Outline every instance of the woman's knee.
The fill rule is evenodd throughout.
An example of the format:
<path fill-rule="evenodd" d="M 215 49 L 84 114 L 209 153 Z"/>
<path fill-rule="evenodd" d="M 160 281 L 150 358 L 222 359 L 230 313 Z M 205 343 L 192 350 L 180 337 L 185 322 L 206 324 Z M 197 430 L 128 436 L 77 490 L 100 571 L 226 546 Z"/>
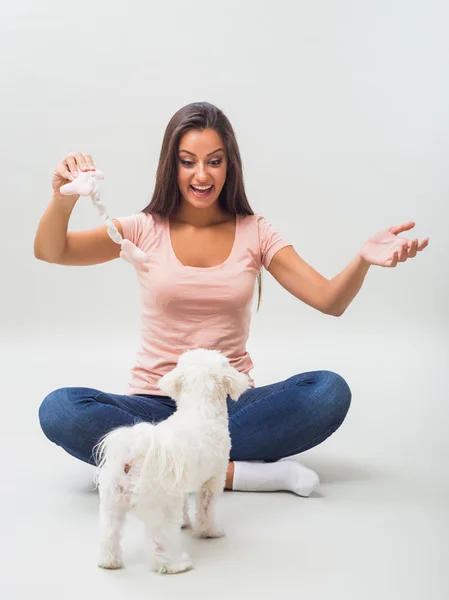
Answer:
<path fill-rule="evenodd" d="M 326 403 L 335 419 L 340 423 L 342 423 L 348 412 L 351 404 L 352 396 L 351 390 L 346 380 L 340 375 L 332 371 L 320 371 L 324 380 L 323 399 Z"/>
<path fill-rule="evenodd" d="M 342 423 L 350 407 L 352 395 L 349 385 L 343 377 L 337 373 L 327 370 L 321 370 L 301 373 L 289 379 L 297 386 L 299 398 L 308 401 L 301 403 L 300 410 L 302 415 L 304 410 L 314 413 L 318 411 L 327 418 L 325 420 L 330 421 L 329 426 Z"/>
<path fill-rule="evenodd" d="M 39 407 L 38 413 L 40 425 L 47 438 L 58 444 L 61 440 L 62 431 L 68 427 L 71 411 L 69 407 L 72 403 L 71 392 L 71 388 L 59 388 L 49 393 L 44 399 Z"/>

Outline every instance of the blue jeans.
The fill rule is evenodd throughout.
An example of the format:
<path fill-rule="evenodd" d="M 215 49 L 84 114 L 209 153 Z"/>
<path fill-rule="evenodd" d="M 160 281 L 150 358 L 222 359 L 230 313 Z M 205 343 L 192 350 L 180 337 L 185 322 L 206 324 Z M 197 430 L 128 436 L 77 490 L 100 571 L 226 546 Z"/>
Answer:
<path fill-rule="evenodd" d="M 335 372 L 321 370 L 298 374 L 280 382 L 247 390 L 236 403 L 228 397 L 229 426 L 232 446 L 231 461 L 262 460 L 268 462 L 303 452 L 321 443 L 339 428 L 347 414 L 351 400 L 351 392 L 345 380 Z M 105 433 L 119 426 L 130 425 L 143 421 L 156 423 L 170 417 L 176 410 L 176 404 L 170 397 L 150 395 L 119 395 L 81 387 L 66 387 L 51 392 L 43 401 L 39 409 L 40 424 L 47 438 L 78 459 L 95 465 L 92 452 L 95 445 Z"/>

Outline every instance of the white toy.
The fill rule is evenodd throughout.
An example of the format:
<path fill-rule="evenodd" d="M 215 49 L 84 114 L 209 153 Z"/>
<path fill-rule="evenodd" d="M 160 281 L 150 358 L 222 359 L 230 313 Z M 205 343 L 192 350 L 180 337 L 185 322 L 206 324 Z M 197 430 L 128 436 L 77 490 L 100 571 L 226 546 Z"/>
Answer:
<path fill-rule="evenodd" d="M 214 521 L 214 504 L 224 488 L 231 446 L 228 422 L 227 396 L 236 401 L 249 386 L 248 376 L 231 367 L 227 358 L 218 351 L 201 348 L 184 352 L 180 357 L 176 367 L 158 380 L 160 389 L 177 402 L 177 410 L 172 416 L 155 425 L 147 422 L 117 428 L 103 437 L 94 449 L 94 455 L 98 466 L 95 479 L 98 484 L 100 499 L 101 550 L 98 565 L 103 568 L 114 569 L 122 567 L 121 541 L 126 513 L 132 509 L 135 515 L 144 522 L 147 542 L 153 561 L 153 569 L 160 573 L 177 573 L 193 567 L 190 558 L 183 548 L 181 527 L 189 524 L 185 503 L 189 493 L 195 493 L 197 510 L 193 530 L 195 537 L 211 538 L 225 535 Z"/>
<path fill-rule="evenodd" d="M 120 257 L 127 261 L 137 269 L 144 270 L 148 270 L 147 263 L 148 259 L 147 255 L 130 241 L 123 238 L 110 218 L 104 205 L 100 200 L 100 193 L 96 181 L 100 179 L 104 179 L 104 174 L 98 170 L 85 172 L 80 171 L 75 180 L 65 185 L 60 188 L 60 193 L 64 195 L 71 195 L 90 196 L 100 215 L 106 224 L 109 237 L 116 243 L 121 245 Z"/>

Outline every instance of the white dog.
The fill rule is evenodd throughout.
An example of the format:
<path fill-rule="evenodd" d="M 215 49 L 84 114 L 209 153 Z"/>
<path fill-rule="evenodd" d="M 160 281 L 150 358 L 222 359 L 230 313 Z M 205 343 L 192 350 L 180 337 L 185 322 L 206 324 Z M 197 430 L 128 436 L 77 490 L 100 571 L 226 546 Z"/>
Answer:
<path fill-rule="evenodd" d="M 177 402 L 177 410 L 171 417 L 157 424 L 143 423 L 116 429 L 105 436 L 94 449 L 98 466 L 95 478 L 99 488 L 101 544 L 99 567 L 113 569 L 123 566 L 120 542 L 126 514 L 130 510 L 144 521 L 148 550 L 153 556 L 153 569 L 161 573 L 176 573 L 192 568 L 191 560 L 182 547 L 181 527 L 189 525 L 187 502 L 187 493 L 196 493 L 196 518 L 193 529 L 195 537 L 219 537 L 225 534 L 216 525 L 214 519 L 214 504 L 224 488 L 231 446 L 226 399 L 228 394 L 235 401 L 249 386 L 248 376 L 231 367 L 227 358 L 215 350 L 197 349 L 184 352 L 174 369 L 159 380 L 160 389 Z"/>

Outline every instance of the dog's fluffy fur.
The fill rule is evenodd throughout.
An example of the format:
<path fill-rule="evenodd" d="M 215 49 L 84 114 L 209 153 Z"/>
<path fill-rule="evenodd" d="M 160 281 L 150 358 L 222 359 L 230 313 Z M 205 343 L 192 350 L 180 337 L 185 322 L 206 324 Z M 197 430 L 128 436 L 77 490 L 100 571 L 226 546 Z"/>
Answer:
<path fill-rule="evenodd" d="M 227 358 L 215 350 L 197 349 L 184 352 L 174 369 L 159 380 L 160 390 L 177 402 L 177 410 L 171 417 L 155 425 L 145 422 L 113 430 L 103 438 L 95 448 L 97 467 L 95 480 L 99 487 L 101 546 L 99 566 L 111 569 L 123 566 L 120 543 L 126 513 L 131 509 L 145 524 L 148 549 L 153 558 L 153 569 L 162 573 L 174 573 L 184 571 L 192 567 L 191 560 L 182 547 L 181 527 L 190 525 L 187 506 L 188 493 L 196 493 L 196 517 L 193 528 L 195 537 L 219 537 L 225 534 L 215 524 L 213 510 L 217 497 L 223 492 L 231 446 L 228 423 L 227 396 L 236 401 L 249 386 L 248 376 L 231 367 Z"/>

